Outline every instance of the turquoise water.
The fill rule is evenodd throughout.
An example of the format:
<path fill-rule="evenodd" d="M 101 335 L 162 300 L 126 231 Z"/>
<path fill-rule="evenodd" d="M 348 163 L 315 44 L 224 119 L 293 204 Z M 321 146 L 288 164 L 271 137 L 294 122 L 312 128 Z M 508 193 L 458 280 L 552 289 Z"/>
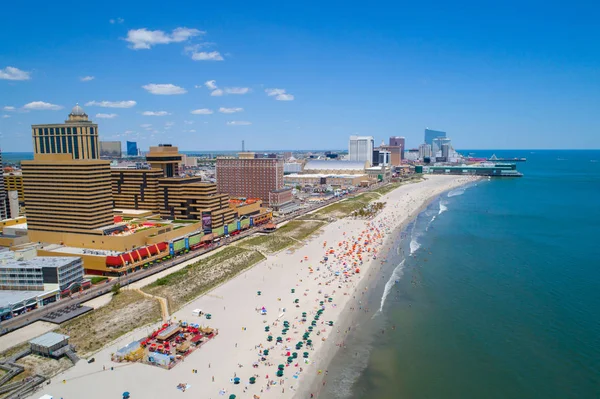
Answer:
<path fill-rule="evenodd" d="M 455 190 L 435 200 L 397 240 L 396 254 L 381 271 L 382 279 L 370 290 L 369 307 L 379 310 L 385 290 L 387 294 L 381 313 L 362 317 L 346 341 L 347 349 L 337 354 L 329 368 L 326 386 L 321 388 L 318 398 L 428 399 L 433 398 L 599 398 L 600 391 L 600 151 L 496 151 L 497 156 L 528 157 L 528 163 L 518 165 L 525 178 L 483 181 L 464 190 Z M 402 263 L 402 253 L 410 253 L 414 253 Z M 475 156 L 490 156 L 487 152 L 478 151 Z"/>

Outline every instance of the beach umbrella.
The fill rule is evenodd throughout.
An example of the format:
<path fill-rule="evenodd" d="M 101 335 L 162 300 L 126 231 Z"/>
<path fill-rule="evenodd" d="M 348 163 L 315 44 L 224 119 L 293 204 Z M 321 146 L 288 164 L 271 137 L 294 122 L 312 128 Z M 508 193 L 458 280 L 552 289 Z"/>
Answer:
<path fill-rule="evenodd" d="M 312 344 L 312 340 L 310 339 L 308 339 L 306 343 L 307 343 L 308 346 L 311 346 Z"/>
<path fill-rule="evenodd" d="M 304 352 L 303 355 L 304 358 L 308 358 L 309 357 L 309 353 L 308 352 Z"/>
<path fill-rule="evenodd" d="M 128 392 L 124 392 L 123 395 L 123 399 L 127 399 L 130 398 L 130 393 Z"/>
<path fill-rule="evenodd" d="M 307 312 L 302 312 L 302 317 L 306 317 L 307 316 Z"/>
<path fill-rule="evenodd" d="M 270 334 L 267 338 L 267 341 L 271 342 L 273 339 L 273 338 Z"/>
<path fill-rule="evenodd" d="M 276 374 L 278 377 L 282 377 L 283 375 L 283 370 L 278 370 Z"/>
<path fill-rule="evenodd" d="M 295 298 L 294 303 L 298 304 L 296 303 L 299 303 L 299 299 L 296 299 Z"/>
<path fill-rule="evenodd" d="M 269 326 L 265 326 L 265 332 L 269 332 L 270 328 Z"/>
<path fill-rule="evenodd" d="M 297 352 L 293 352 L 292 355 L 292 356 L 295 360 L 298 356 Z"/>
<path fill-rule="evenodd" d="M 284 370 L 285 366 L 284 364 L 280 364 L 278 367 L 278 370 Z"/>
<path fill-rule="evenodd" d="M 236 397 L 236 395 L 235 394 L 231 394 L 229 397 L 229 399 L 235 399 Z"/>
<path fill-rule="evenodd" d="M 295 289 L 293 287 L 291 290 L 291 293 L 295 293 Z"/>
<path fill-rule="evenodd" d="M 276 341 L 277 339 L 277 342 L 282 342 L 282 337 L 277 337 Z"/>
<path fill-rule="evenodd" d="M 269 350 L 267 349 L 266 348 L 263 352 L 263 353 L 266 357 L 269 353 Z"/>
<path fill-rule="evenodd" d="M 316 326 L 316 324 L 317 324 L 315 320 L 314 319 L 311 323 L 312 326 Z"/>
<path fill-rule="evenodd" d="M 332 302 L 333 300 L 333 299 L 331 296 L 329 299 L 328 297 L 328 302 Z"/>
<path fill-rule="evenodd" d="M 334 324 L 334 322 L 332 321 L 330 321 L 328 322 L 329 326 L 333 326 Z"/>
<path fill-rule="evenodd" d="M 290 356 L 290 357 L 287 358 L 287 362 L 290 363 L 292 363 L 294 359 L 294 358 Z"/>
<path fill-rule="evenodd" d="M 238 384 L 240 383 L 240 379 L 241 378 L 237 377 L 235 378 L 234 379 L 234 384 Z"/>
<path fill-rule="evenodd" d="M 250 377 L 249 382 L 250 384 L 254 384 L 256 382 L 256 378 L 254 377 Z"/>

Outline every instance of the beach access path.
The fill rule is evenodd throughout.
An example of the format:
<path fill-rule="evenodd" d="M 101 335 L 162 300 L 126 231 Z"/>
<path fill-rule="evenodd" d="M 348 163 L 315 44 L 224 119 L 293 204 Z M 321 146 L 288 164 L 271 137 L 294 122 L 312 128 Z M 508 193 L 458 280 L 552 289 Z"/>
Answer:
<path fill-rule="evenodd" d="M 326 293 L 334 298 L 332 303 L 326 302 L 322 321 L 337 321 L 343 309 L 360 294 L 355 292 L 361 278 L 369 273 L 370 263 L 377 264 L 383 259 L 372 260 L 365 255 L 365 262 L 360 266 L 361 272 L 342 282 L 320 263 L 323 258 L 325 242 L 336 248 L 341 241 L 365 235 L 370 227 L 376 228 L 383 237 L 373 240 L 372 247 L 383 248 L 386 234 L 415 214 L 425 203 L 443 192 L 466 183 L 470 179 L 460 176 L 427 176 L 424 182 L 404 185 L 376 200 L 386 202 L 386 206 L 375 218 L 368 220 L 345 218 L 324 226 L 320 236 L 309 239 L 303 247 L 294 251 L 286 250 L 273 255 L 207 294 L 201 296 L 171 315 L 172 319 L 207 325 L 220 331 L 218 336 L 204 345 L 171 370 L 167 370 L 139 363 L 112 363 L 111 354 L 132 341 L 143 338 L 152 331 L 152 327 L 140 328 L 122 337 L 95 354 L 95 362 L 90 364 L 84 361 L 54 378 L 37 396 L 45 393 L 62 399 L 120 397 L 125 390 L 134 398 L 171 398 L 183 395 L 208 399 L 227 398 L 234 393 L 238 399 L 253 398 L 253 394 L 264 398 L 292 398 L 301 386 L 308 386 L 317 375 L 317 369 L 328 354 L 318 352 L 326 345 L 322 338 L 336 340 L 337 328 L 319 324 L 314 331 L 321 331 L 319 336 L 312 334 L 315 349 L 290 350 L 298 353 L 309 352 L 308 365 L 300 359 L 285 369 L 283 378 L 276 378 L 277 365 L 286 363 L 285 349 L 281 345 L 271 349 L 267 359 L 273 365 L 267 366 L 262 363 L 256 368 L 251 366 L 258 360 L 258 350 L 274 347 L 274 342 L 266 342 L 265 325 L 270 326 L 273 337 L 280 336 L 283 319 L 290 321 L 291 327 L 287 337 L 293 337 L 292 343 L 298 342 L 307 325 L 300 322 L 302 312 L 310 313 L 309 322 L 319 306 L 318 303 Z M 211 320 L 191 315 L 194 308 L 213 315 Z M 181 382 L 190 386 L 184 393 L 176 388 Z M 258 374 L 256 385 L 248 385 L 249 378 Z M 241 384 L 235 386 L 231 381 L 236 376 L 241 378 Z M 264 306 L 268 314 L 263 316 L 256 310 Z M 266 388 L 268 380 L 273 380 L 277 383 Z M 298 308 L 293 302 L 299 298 Z"/>

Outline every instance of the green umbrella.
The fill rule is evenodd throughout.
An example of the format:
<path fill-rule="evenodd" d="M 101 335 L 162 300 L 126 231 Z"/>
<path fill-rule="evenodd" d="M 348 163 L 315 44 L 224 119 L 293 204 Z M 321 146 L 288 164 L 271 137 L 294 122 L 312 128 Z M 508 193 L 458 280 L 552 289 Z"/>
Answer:
<path fill-rule="evenodd" d="M 256 378 L 254 377 L 250 377 L 249 382 L 250 384 L 254 384 L 256 382 Z"/>
<path fill-rule="evenodd" d="M 293 352 L 292 355 L 292 356 L 295 360 L 298 356 L 297 352 Z"/>
<path fill-rule="evenodd" d="M 278 377 L 282 377 L 283 375 L 283 370 L 278 370 L 276 374 Z"/>
<path fill-rule="evenodd" d="M 235 399 L 236 397 L 236 395 L 232 394 L 229 396 L 229 399 Z"/>
<path fill-rule="evenodd" d="M 309 353 L 308 352 L 304 352 L 303 355 L 304 358 L 308 358 L 309 357 Z"/>
<path fill-rule="evenodd" d="M 284 370 L 285 366 L 284 364 L 280 364 L 278 367 L 279 370 Z"/>
<path fill-rule="evenodd" d="M 266 348 L 263 352 L 263 353 L 266 357 L 269 353 L 269 350 L 267 349 Z"/>
<path fill-rule="evenodd" d="M 270 327 L 269 326 L 265 326 L 265 332 L 269 332 L 270 331 Z"/>
<path fill-rule="evenodd" d="M 292 363 L 294 358 L 290 356 L 290 357 L 287 358 L 287 362 L 290 363 Z"/>
<path fill-rule="evenodd" d="M 261 291 L 257 291 L 257 295 L 261 296 L 259 295 L 261 295 Z"/>
<path fill-rule="evenodd" d="M 277 337 L 276 341 L 277 339 L 277 342 L 281 342 L 282 341 L 282 337 Z"/>
<path fill-rule="evenodd" d="M 273 339 L 273 338 L 270 334 L 267 338 L 267 341 L 271 342 Z"/>
<path fill-rule="evenodd" d="M 291 293 L 295 293 L 295 289 L 293 287 L 291 290 Z"/>
<path fill-rule="evenodd" d="M 312 345 L 312 340 L 308 339 L 307 341 L 307 345 L 310 346 Z"/>

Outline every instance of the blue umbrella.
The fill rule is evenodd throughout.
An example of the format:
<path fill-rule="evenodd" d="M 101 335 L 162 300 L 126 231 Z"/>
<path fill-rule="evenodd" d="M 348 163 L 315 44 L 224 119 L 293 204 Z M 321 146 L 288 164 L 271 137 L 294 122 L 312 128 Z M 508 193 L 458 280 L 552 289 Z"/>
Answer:
<path fill-rule="evenodd" d="M 123 394 L 123 398 L 125 399 L 130 398 L 130 393 L 128 392 L 124 392 Z"/>

